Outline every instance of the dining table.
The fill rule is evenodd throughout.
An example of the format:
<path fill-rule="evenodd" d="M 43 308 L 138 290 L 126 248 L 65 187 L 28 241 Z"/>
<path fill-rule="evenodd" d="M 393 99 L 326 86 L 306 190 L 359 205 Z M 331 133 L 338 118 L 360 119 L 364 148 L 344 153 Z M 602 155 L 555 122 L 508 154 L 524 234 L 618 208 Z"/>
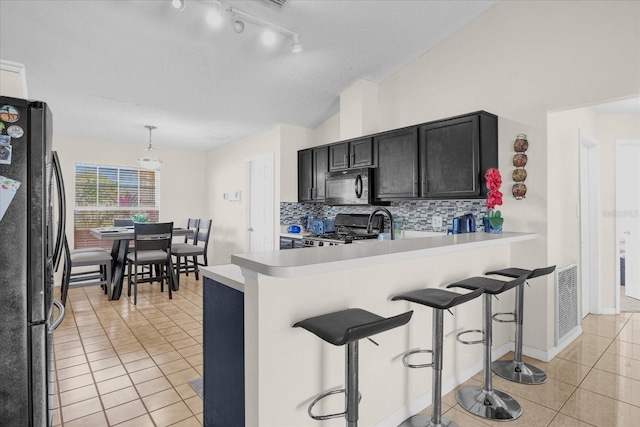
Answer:
<path fill-rule="evenodd" d="M 125 273 L 126 263 L 126 259 L 129 249 L 130 241 L 134 239 L 134 226 L 128 226 L 124 227 L 106 227 L 90 228 L 90 234 L 96 239 L 102 241 L 113 241 L 111 254 L 113 258 L 112 267 L 112 292 L 111 299 L 116 300 L 120 298 L 122 290 Z M 185 228 L 173 227 L 173 236 L 186 236 L 193 237 L 194 230 Z M 179 283 L 176 279 L 176 273 L 174 269 L 170 267 L 170 286 L 173 291 L 179 291 Z"/>

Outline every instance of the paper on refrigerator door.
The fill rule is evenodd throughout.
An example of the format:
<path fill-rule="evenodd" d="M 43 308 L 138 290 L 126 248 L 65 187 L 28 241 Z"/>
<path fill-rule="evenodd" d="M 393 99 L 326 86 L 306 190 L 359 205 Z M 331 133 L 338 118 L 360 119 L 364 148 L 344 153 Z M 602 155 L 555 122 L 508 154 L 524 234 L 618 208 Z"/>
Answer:
<path fill-rule="evenodd" d="M 0 176 L 0 221 L 3 218 L 21 183 L 19 182 L 3 176 Z"/>

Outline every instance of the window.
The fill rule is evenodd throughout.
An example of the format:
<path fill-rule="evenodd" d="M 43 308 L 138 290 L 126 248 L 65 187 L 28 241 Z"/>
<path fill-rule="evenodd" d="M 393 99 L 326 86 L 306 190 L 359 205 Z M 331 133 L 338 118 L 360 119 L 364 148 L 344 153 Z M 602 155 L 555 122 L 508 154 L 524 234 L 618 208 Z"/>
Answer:
<path fill-rule="evenodd" d="M 120 167 L 83 164 L 76 164 L 75 169 L 75 189 L 74 232 L 75 248 L 94 246 L 102 246 L 109 249 L 112 242 L 99 242 L 90 235 L 90 228 L 112 226 L 114 218 L 131 218 L 135 214 L 143 213 L 147 215 L 150 222 L 157 222 L 159 217 L 159 192 L 158 188 L 159 172 Z"/>

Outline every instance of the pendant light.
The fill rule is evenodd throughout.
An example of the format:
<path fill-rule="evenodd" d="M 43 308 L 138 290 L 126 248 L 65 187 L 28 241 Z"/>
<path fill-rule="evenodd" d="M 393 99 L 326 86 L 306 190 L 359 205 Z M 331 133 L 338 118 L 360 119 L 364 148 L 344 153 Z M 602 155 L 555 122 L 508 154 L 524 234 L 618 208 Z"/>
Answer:
<path fill-rule="evenodd" d="M 149 143 L 145 153 L 142 157 L 138 158 L 138 162 L 143 168 L 151 170 L 156 170 L 160 168 L 163 162 L 158 158 L 154 156 L 155 148 L 153 148 L 151 138 L 152 130 L 157 128 L 155 126 L 147 125 L 145 126 L 149 131 Z"/>

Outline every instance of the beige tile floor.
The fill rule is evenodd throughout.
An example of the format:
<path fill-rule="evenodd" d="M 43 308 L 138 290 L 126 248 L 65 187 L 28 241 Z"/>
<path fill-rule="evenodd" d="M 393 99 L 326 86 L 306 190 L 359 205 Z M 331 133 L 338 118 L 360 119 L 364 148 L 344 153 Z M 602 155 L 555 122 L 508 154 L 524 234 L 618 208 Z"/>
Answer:
<path fill-rule="evenodd" d="M 520 403 L 524 413 L 519 419 L 509 422 L 493 422 L 471 415 L 459 406 L 455 398 L 456 389 L 443 397 L 443 417 L 456 422 L 461 426 L 540 426 L 563 427 L 580 426 L 623 427 L 640 425 L 640 313 L 626 313 L 618 315 L 588 315 L 583 321 L 583 334 L 550 362 L 546 363 L 524 357 L 525 361 L 542 369 L 548 374 L 549 380 L 543 385 L 522 385 L 508 381 L 493 375 L 494 388 L 508 393 Z M 478 374 L 464 384 L 481 384 L 482 376 Z M 430 407 L 421 412 L 428 414 L 432 411 Z M 513 358 L 511 353 L 503 358 Z"/>
<path fill-rule="evenodd" d="M 137 307 L 126 296 L 126 289 L 119 301 L 108 301 L 97 286 L 70 289 L 66 309 L 66 317 L 54 336 L 59 406 L 54 419 L 54 425 L 91 427 L 112 426 L 202 426 L 203 402 L 187 382 L 202 375 L 202 285 L 191 275 L 181 277 L 180 291 L 173 294 L 173 300 L 169 300 L 167 291 L 161 293 L 158 284 L 139 284 Z"/>
<path fill-rule="evenodd" d="M 202 401 L 187 383 L 202 374 L 202 285 L 191 275 L 181 279 L 181 287 L 170 302 L 167 293 L 159 292 L 158 285 L 139 284 L 138 306 L 133 305 L 125 295 L 118 301 L 107 301 L 97 286 L 70 290 L 65 320 L 55 333 L 55 345 L 59 408 L 54 424 L 66 426 L 202 426 L 203 408 Z M 619 315 L 590 315 L 583 320 L 583 334 L 549 363 L 526 358 L 529 362 L 548 372 L 549 382 L 538 386 L 523 386 L 494 376 L 494 387 L 510 394 L 520 402 L 523 408 L 523 416 L 512 422 L 490 422 L 469 414 L 456 403 L 454 390 L 443 397 L 443 415 L 463 426 L 507 425 L 512 426 L 583 426 L 622 427 L 639 425 L 640 415 L 640 313 L 623 313 Z M 481 384 L 481 372 L 464 384 Z M 430 407 L 422 411 L 430 414 Z"/>

